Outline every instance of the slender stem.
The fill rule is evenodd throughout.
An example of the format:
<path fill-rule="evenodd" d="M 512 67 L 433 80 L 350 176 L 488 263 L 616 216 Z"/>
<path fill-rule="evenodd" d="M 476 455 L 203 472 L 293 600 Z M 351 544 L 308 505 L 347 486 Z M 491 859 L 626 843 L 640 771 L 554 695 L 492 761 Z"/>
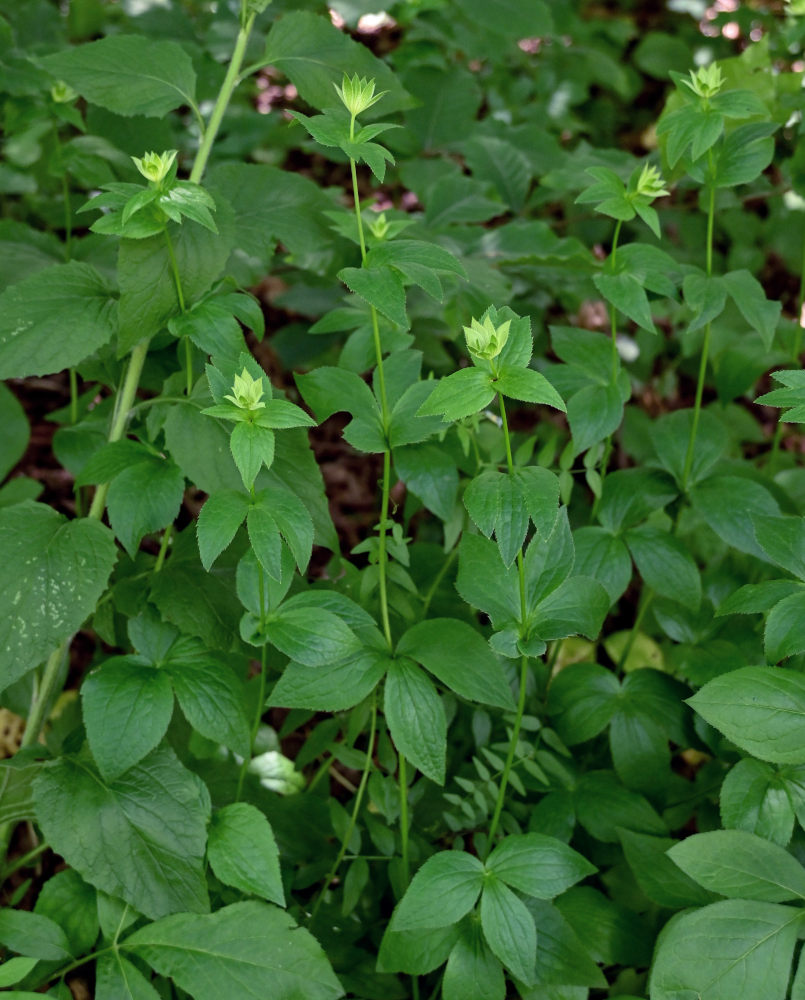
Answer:
<path fill-rule="evenodd" d="M 383 472 L 381 509 L 379 529 L 378 554 L 379 584 L 381 616 L 384 634 L 390 650 L 393 646 L 389 615 L 387 583 L 387 552 L 386 548 L 390 486 L 390 453 L 387 449 L 383 454 Z"/>
<path fill-rule="evenodd" d="M 48 974 L 48 981 L 54 981 L 61 978 L 76 969 L 91 961 L 117 950 L 115 944 L 103 947 L 84 956 L 56 970 L 55 972 Z"/>
<path fill-rule="evenodd" d="M 124 433 L 130 411 L 136 395 L 140 377 L 146 358 L 150 341 L 146 339 L 136 345 L 132 350 L 128 367 L 120 394 L 113 423 L 108 438 L 109 444 L 121 439 Z M 91 519 L 100 520 L 103 515 L 109 484 L 105 483 L 97 487 L 88 516 Z"/>
<path fill-rule="evenodd" d="M 520 686 L 516 716 L 509 745 L 489 831 L 484 859 L 488 856 L 492 849 L 495 835 L 497 831 L 505 799 L 505 795 L 519 737 L 525 705 L 528 670 L 528 657 L 522 655 L 520 673 Z"/>
<path fill-rule="evenodd" d="M 44 841 L 25 854 L 17 858 L 2 871 L 2 880 L 6 879 L 17 870 L 28 867 L 31 867 L 31 863 L 37 860 L 51 846 Z"/>
<path fill-rule="evenodd" d="M 163 567 L 172 534 L 173 526 L 172 523 L 165 528 L 162 537 L 160 547 L 155 564 L 153 568 L 153 573 L 159 573 Z"/>
<path fill-rule="evenodd" d="M 354 800 L 352 813 L 336 859 L 326 877 L 310 914 L 310 921 L 314 921 L 327 889 L 336 875 L 349 845 L 356 823 L 371 769 L 377 723 L 376 690 L 371 697 L 371 716 L 369 737 L 365 761 L 361 777 Z"/>
<path fill-rule="evenodd" d="M 69 261 L 71 257 L 72 229 L 72 217 L 68 179 L 66 172 L 62 171 L 62 191 L 64 204 L 65 226 L 65 257 Z"/>
<path fill-rule="evenodd" d="M 422 618 L 427 618 L 430 605 L 437 590 L 458 555 L 458 547 L 454 547 L 446 560 L 444 560 L 440 568 L 423 599 Z"/>
<path fill-rule="evenodd" d="M 251 14 L 239 30 L 231 59 L 215 105 L 194 162 L 189 178 L 191 182 L 198 183 L 203 174 L 225 112 L 238 81 L 238 76 L 254 21 L 255 15 Z"/>
<path fill-rule="evenodd" d="M 181 278 L 173 243 L 169 231 L 166 226 L 164 233 L 173 277 L 177 295 L 178 303 L 181 314 L 186 313 L 186 307 Z M 192 347 L 189 336 L 183 336 L 185 355 L 186 387 L 186 395 L 190 396 L 192 392 L 193 382 Z"/>
<path fill-rule="evenodd" d="M 264 642 L 261 648 L 261 660 L 259 680 L 258 698 L 250 736 L 250 749 L 248 758 L 243 761 L 239 774 L 235 802 L 239 801 L 241 797 L 244 781 L 253 756 L 255 743 L 265 704 L 266 694 L 267 650 L 267 644 Z M 260 614 L 260 635 L 264 635 L 267 613 L 265 598 L 265 586 L 263 566 L 258 561 L 258 583 Z M 252 484 L 252 495 L 254 495 L 254 485 Z"/>
<path fill-rule="evenodd" d="M 617 311 L 615 306 L 611 304 L 610 309 L 611 343 L 611 384 L 615 385 L 617 381 L 619 365 L 619 358 L 617 346 Z M 610 257 L 609 262 L 613 274 L 616 266 L 618 242 L 622 225 L 622 220 L 618 219 L 616 225 L 614 232 Z"/>
<path fill-rule="evenodd" d="M 516 714 L 500 784 L 490 825 L 485 854 L 486 859 L 492 848 L 502 812 L 508 783 L 520 734 L 525 705 L 528 671 L 528 657 L 524 655 L 521 659 L 518 702 Z M 522 547 L 517 555 L 521 613 L 521 628 L 525 628 L 527 619 L 527 598 Z M 503 429 L 509 475 L 513 475 L 514 467 L 504 398 L 498 391 L 498 397 Z"/>
<path fill-rule="evenodd" d="M 711 325 L 709 320 L 705 325 L 705 329 L 695 396 L 693 416 L 682 478 L 682 491 L 686 490 L 691 472 L 696 440 L 709 352 Z M 706 253 L 706 273 L 708 278 L 712 276 L 713 239 L 715 208 L 715 187 L 712 181 L 712 151 L 710 151 L 711 177 L 709 188 Z"/>
<path fill-rule="evenodd" d="M 644 617 L 654 597 L 654 593 L 649 587 L 643 590 L 640 603 L 634 623 L 622 652 L 619 658 L 617 668 L 619 672 L 623 672 L 624 668 L 632 649 Z"/>
<path fill-rule="evenodd" d="M 399 752 L 398 757 L 398 768 L 400 803 L 400 816 L 401 850 L 404 880 L 406 886 L 410 879 L 409 842 L 408 797 L 407 764 L 405 756 Z"/>

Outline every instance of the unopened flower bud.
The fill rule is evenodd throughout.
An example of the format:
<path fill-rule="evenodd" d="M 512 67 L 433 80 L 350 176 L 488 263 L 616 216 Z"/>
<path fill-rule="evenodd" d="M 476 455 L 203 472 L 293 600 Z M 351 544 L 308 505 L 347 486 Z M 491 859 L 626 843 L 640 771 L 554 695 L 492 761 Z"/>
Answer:
<path fill-rule="evenodd" d="M 344 74 L 341 88 L 333 84 L 342 102 L 353 118 L 369 108 L 382 98 L 388 92 L 384 91 L 375 94 L 375 81 L 359 78 L 356 74 L 351 78 Z"/>
<path fill-rule="evenodd" d="M 496 328 L 487 314 L 482 322 L 472 318 L 471 326 L 463 328 L 469 352 L 479 358 L 490 361 L 499 355 L 508 340 L 510 321 L 506 320 Z"/>
<path fill-rule="evenodd" d="M 60 80 L 53 84 L 50 91 L 52 100 L 56 103 L 61 104 L 71 103 L 76 100 L 79 95 L 76 91 L 65 82 Z"/>
<path fill-rule="evenodd" d="M 637 195 L 647 197 L 653 199 L 669 195 L 669 191 L 665 189 L 663 179 L 658 169 L 654 165 L 645 164 L 638 179 L 635 191 Z"/>
<path fill-rule="evenodd" d="M 701 67 L 696 71 L 690 70 L 690 81 L 683 81 L 697 95 L 704 98 L 712 97 L 719 93 L 725 82 L 723 74 L 717 63 L 714 62 L 705 67 Z"/>
<path fill-rule="evenodd" d="M 150 182 L 157 184 L 164 180 L 173 165 L 177 155 L 177 150 L 169 150 L 160 154 L 155 152 L 146 152 L 142 158 L 131 157 L 140 174 Z"/>
<path fill-rule="evenodd" d="M 235 375 L 233 384 L 232 395 L 226 395 L 224 398 L 230 401 L 239 408 L 250 411 L 264 408 L 266 404 L 261 401 L 263 393 L 262 379 L 254 379 L 245 367 L 240 375 Z"/>

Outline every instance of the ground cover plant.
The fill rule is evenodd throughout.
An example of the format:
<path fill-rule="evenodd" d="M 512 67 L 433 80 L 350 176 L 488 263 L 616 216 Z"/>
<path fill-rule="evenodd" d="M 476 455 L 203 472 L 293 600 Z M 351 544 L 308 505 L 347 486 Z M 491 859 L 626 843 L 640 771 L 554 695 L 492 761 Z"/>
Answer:
<path fill-rule="evenodd" d="M 805 25 L 801 3 L 568 3 L 563 0 L 394 0 L 381 15 L 372 1 L 0 1 L 3 214 L 0 226 L 0 688 L 4 751 L 0 766 L 0 986 L 10 997 L 187 998 L 530 1000 L 801 1000 L 805 995 L 805 479 L 801 465 L 805 380 L 800 369 L 805 271 L 805 145 L 801 138 Z"/>

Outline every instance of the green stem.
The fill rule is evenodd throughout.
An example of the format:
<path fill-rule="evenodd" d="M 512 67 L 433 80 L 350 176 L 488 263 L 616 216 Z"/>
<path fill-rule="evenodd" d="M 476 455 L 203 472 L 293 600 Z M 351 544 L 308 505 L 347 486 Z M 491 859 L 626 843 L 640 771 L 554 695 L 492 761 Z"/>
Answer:
<path fill-rule="evenodd" d="M 423 600 L 422 617 L 423 620 L 427 618 L 430 605 L 437 590 L 458 555 L 458 547 L 454 547 L 446 560 L 444 560 L 437 574 L 427 592 Z"/>
<path fill-rule="evenodd" d="M 172 240 L 169 231 L 165 228 L 164 233 L 179 307 L 181 315 L 186 312 L 186 306 L 178 264 Z M 183 336 L 185 355 L 186 387 L 186 395 L 190 396 L 192 392 L 193 382 L 192 345 L 189 336 Z"/>
<path fill-rule="evenodd" d="M 371 694 L 371 713 L 370 730 L 365 762 L 357 791 L 354 799 L 353 808 L 348 826 L 340 846 L 337 858 L 326 877 L 310 914 L 310 922 L 314 921 L 328 887 L 336 875 L 349 845 L 356 823 L 371 769 L 377 723 L 376 691 Z"/>
<path fill-rule="evenodd" d="M 264 642 L 261 648 L 261 660 L 257 706 L 251 729 L 249 755 L 242 763 L 239 774 L 235 800 L 236 802 L 240 800 L 246 775 L 248 771 L 254 752 L 255 743 L 265 704 L 266 694 L 267 652 L 267 644 Z M 258 584 L 260 611 L 260 635 L 264 634 L 265 630 L 267 610 L 265 600 L 265 586 L 263 566 L 258 561 Z M 252 483 L 252 493 L 254 496 L 254 487 Z"/>
<path fill-rule="evenodd" d="M 191 182 L 198 183 L 203 174 L 226 109 L 238 82 L 238 76 L 254 21 L 255 15 L 251 14 L 239 30 L 231 59 L 215 105 L 194 162 L 189 178 Z"/>
<path fill-rule="evenodd" d="M 390 491 L 390 453 L 387 449 L 383 454 L 383 472 L 381 509 L 379 529 L 378 556 L 379 584 L 381 616 L 384 634 L 390 650 L 394 647 L 390 625 L 387 585 L 387 560 L 386 537 Z"/>
<path fill-rule="evenodd" d="M 61 978 L 71 972 L 89 962 L 117 950 L 115 945 L 108 945 L 80 958 L 48 975 L 48 981 L 51 982 Z"/>
<path fill-rule="evenodd" d="M 400 816 L 401 850 L 404 880 L 405 884 L 409 884 L 410 876 L 409 847 L 408 795 L 408 790 L 406 758 L 403 754 L 398 753 L 398 767 L 400 802 Z"/>
<path fill-rule="evenodd" d="M 513 727 L 489 830 L 484 858 L 488 857 L 493 846 L 504 804 L 507 787 L 520 734 L 525 705 L 528 671 L 528 657 L 524 655 L 521 659 L 518 703 Z M 521 628 L 525 628 L 527 620 L 527 598 L 522 547 L 517 556 L 521 614 Z M 514 467 L 504 398 L 498 391 L 498 397 L 503 429 L 509 475 L 513 475 Z"/>
<path fill-rule="evenodd" d="M 113 443 L 121 439 L 125 430 L 130 410 L 133 405 L 139 383 L 140 376 L 146 359 L 150 341 L 146 339 L 136 345 L 132 350 L 128 367 L 118 400 L 112 426 L 108 436 L 108 442 Z M 105 483 L 97 487 L 88 515 L 90 519 L 100 520 L 103 515 L 109 483 Z"/>
<path fill-rule="evenodd" d="M 646 588 L 642 593 L 640 603 L 634 623 L 618 661 L 617 668 L 618 672 L 623 672 L 626 663 L 635 641 L 644 617 L 654 597 L 654 593 L 650 588 Z"/>
<path fill-rule="evenodd" d="M 44 842 L 25 854 L 17 858 L 3 870 L 2 875 L 3 882 L 16 871 L 27 867 L 31 867 L 32 863 L 51 847 L 48 843 Z"/>
<path fill-rule="evenodd" d="M 711 324 L 709 320 L 705 326 L 695 398 L 693 416 L 682 479 L 682 492 L 686 490 L 692 466 L 700 413 L 710 345 Z M 711 179 L 709 190 L 706 253 L 706 273 L 708 278 L 712 276 L 713 239 L 715 208 L 715 187 Z M 712 150 L 709 155 L 712 175 Z"/>
<path fill-rule="evenodd" d="M 615 385 L 617 381 L 619 365 L 619 358 L 617 346 L 617 311 L 615 306 L 611 304 L 610 309 L 611 343 L 611 384 Z M 622 225 L 622 220 L 617 220 L 613 238 L 611 252 L 609 262 L 610 268 L 614 274 L 616 265 L 618 242 Z"/>
<path fill-rule="evenodd" d="M 162 537 L 160 547 L 155 564 L 153 568 L 153 573 L 159 573 L 163 567 L 172 534 L 173 526 L 172 523 L 165 528 Z"/>
<path fill-rule="evenodd" d="M 509 745 L 489 831 L 484 857 L 485 861 L 494 846 L 494 838 L 497 831 L 505 799 L 505 795 L 519 737 L 525 705 L 528 670 L 528 657 L 522 655 L 520 674 L 520 686 L 516 716 Z"/>

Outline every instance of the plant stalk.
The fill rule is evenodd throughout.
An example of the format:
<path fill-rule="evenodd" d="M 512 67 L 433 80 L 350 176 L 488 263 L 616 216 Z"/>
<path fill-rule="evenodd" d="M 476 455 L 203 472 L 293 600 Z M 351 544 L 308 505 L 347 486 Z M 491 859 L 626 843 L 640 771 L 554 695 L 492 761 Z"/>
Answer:
<path fill-rule="evenodd" d="M 377 702 L 376 691 L 372 692 L 371 699 L 371 716 L 369 737 L 366 754 L 366 758 L 357 791 L 354 799 L 353 808 L 348 826 L 341 843 L 337 857 L 326 877 L 315 902 L 310 915 L 310 923 L 314 921 L 322 902 L 327 889 L 336 875 L 346 852 L 356 824 L 371 769 L 377 723 Z"/>
<path fill-rule="evenodd" d="M 521 656 L 518 701 L 514 724 L 511 735 L 488 835 L 484 860 L 492 850 L 503 808 L 508 783 L 520 734 L 525 706 L 528 672 L 528 656 Z M 517 555 L 521 613 L 521 627 L 525 627 L 527 616 L 527 598 L 522 547 Z M 503 395 L 498 391 L 498 397 L 502 423 L 509 475 L 513 476 L 514 468 L 510 438 Z"/>
<path fill-rule="evenodd" d="M 693 417 L 686 455 L 682 479 L 682 492 L 686 490 L 691 472 L 699 420 L 708 359 L 712 323 L 708 321 L 705 326 L 695 397 Z M 706 274 L 708 278 L 712 276 L 713 240 L 715 208 L 715 186 L 712 179 L 712 150 L 709 155 L 711 176 L 709 188 L 706 253 Z"/>

